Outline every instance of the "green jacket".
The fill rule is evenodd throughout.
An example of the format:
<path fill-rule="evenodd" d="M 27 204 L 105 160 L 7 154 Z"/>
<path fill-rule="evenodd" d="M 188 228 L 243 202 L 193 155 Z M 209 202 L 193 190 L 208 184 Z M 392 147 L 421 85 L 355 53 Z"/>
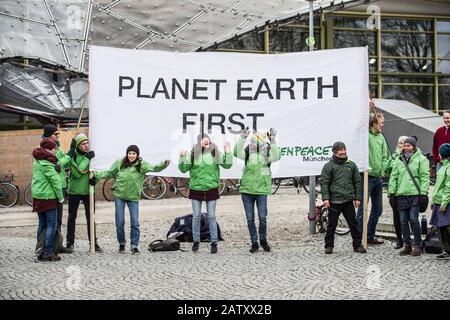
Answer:
<path fill-rule="evenodd" d="M 393 167 L 395 162 L 399 157 L 401 155 L 397 152 L 394 152 L 386 163 L 384 170 L 385 174 L 390 176 L 392 172 Z M 391 184 L 391 179 L 389 177 L 388 184 L 388 189 L 389 187 L 390 182 Z"/>
<path fill-rule="evenodd" d="M 370 169 L 369 171 L 369 175 L 375 177 L 380 177 L 384 176 L 384 169 L 387 165 L 388 160 L 388 147 L 386 141 L 384 137 L 381 133 L 374 133 L 369 129 L 369 165 Z"/>
<path fill-rule="evenodd" d="M 61 184 L 63 189 L 67 187 L 66 176 L 66 169 L 69 169 L 69 166 L 71 162 L 71 157 L 65 154 L 61 147 L 60 147 L 58 142 L 58 146 L 56 152 L 56 157 L 58 161 L 58 162 L 61 166 L 61 171 L 59 174 L 61 180 Z"/>
<path fill-rule="evenodd" d="M 269 195 L 272 191 L 272 175 L 271 170 L 264 156 L 260 153 L 250 153 L 247 163 L 245 165 L 240 183 L 240 192 L 255 195 Z M 245 152 L 244 147 L 245 139 L 241 136 L 234 147 L 234 156 L 245 161 Z M 271 163 L 280 160 L 281 156 L 278 145 L 274 143 L 271 145 L 268 158 Z"/>
<path fill-rule="evenodd" d="M 90 161 L 85 155 L 80 153 L 77 148 L 75 157 L 71 159 L 70 168 L 71 175 L 69 179 L 68 194 L 75 195 L 89 195 L 89 167 Z"/>
<path fill-rule="evenodd" d="M 398 196 L 408 196 L 419 195 L 418 191 L 410 177 L 404 164 L 400 157 L 394 162 L 394 163 L 388 187 L 388 193 Z M 429 190 L 430 177 L 429 170 L 429 162 L 427 158 L 422 155 L 421 151 L 418 149 L 411 158 L 408 165 L 416 181 L 419 186 L 421 195 L 427 195 Z"/>
<path fill-rule="evenodd" d="M 49 161 L 45 160 L 38 160 L 34 159 L 33 162 L 32 187 L 32 190 L 31 190 L 33 198 L 44 200 L 51 200 L 55 199 L 61 201 L 64 199 L 62 191 L 61 182 L 60 178 L 58 174 L 55 170 L 54 164 Z"/>
<path fill-rule="evenodd" d="M 442 167 L 438 170 L 437 175 L 436 183 L 432 195 L 432 203 L 439 205 L 443 207 L 446 207 L 450 201 L 450 160 L 446 159 L 441 161 Z"/>
<path fill-rule="evenodd" d="M 146 173 L 151 172 L 160 172 L 168 166 L 164 161 L 156 165 L 152 165 L 145 161 L 141 160 L 141 164 L 140 173 L 136 168 L 136 164 L 126 168 L 120 169 L 123 159 L 120 159 L 115 161 L 109 170 L 107 170 L 95 173 L 97 180 L 115 178 L 114 187 L 114 197 L 119 199 L 133 201 L 139 201 Z"/>
<path fill-rule="evenodd" d="M 327 163 L 325 164 L 322 170 L 320 179 L 321 185 L 322 200 L 329 200 L 332 202 L 338 202 L 342 203 L 355 200 L 361 201 L 362 182 L 358 168 L 356 164 L 349 160 L 342 164 L 337 163 L 333 158 Z"/>
<path fill-rule="evenodd" d="M 226 169 L 231 168 L 233 160 L 231 152 L 220 154 L 219 159 L 221 160 L 219 164 L 216 163 L 211 153 L 207 153 L 199 155 L 198 159 L 192 164 L 190 152 L 185 155 L 180 157 L 179 166 L 179 170 L 183 173 L 189 171 L 190 177 L 190 181 L 189 185 L 190 189 L 198 191 L 205 191 L 218 188 L 220 183 L 220 170 L 219 165 Z"/>

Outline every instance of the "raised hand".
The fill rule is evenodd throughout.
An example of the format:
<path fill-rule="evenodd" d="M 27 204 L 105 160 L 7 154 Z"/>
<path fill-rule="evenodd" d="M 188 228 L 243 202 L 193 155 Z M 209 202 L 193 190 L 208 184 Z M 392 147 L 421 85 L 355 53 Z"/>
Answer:
<path fill-rule="evenodd" d="M 89 160 L 95 157 L 95 153 L 92 149 L 91 151 L 87 152 L 86 156 Z"/>
<path fill-rule="evenodd" d="M 224 145 L 224 150 L 226 153 L 230 153 L 231 151 L 231 144 L 228 142 L 227 141 Z"/>

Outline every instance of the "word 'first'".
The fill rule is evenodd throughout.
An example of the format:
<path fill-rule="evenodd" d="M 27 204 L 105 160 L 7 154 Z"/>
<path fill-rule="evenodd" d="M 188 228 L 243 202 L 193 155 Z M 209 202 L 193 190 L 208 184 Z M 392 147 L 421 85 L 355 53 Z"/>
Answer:
<path fill-rule="evenodd" d="M 181 82 L 175 78 L 169 79 L 159 78 L 152 86 L 143 85 L 142 77 L 119 76 L 118 87 L 118 93 L 119 97 L 123 97 L 126 91 L 131 91 L 133 95 L 139 98 L 145 98 L 150 99 L 161 98 L 169 100 L 182 98 L 186 100 L 190 99 L 195 100 L 207 100 L 211 99 L 220 100 L 222 87 L 229 82 L 225 79 L 185 79 Z M 232 84 L 236 86 L 236 100 L 248 100 L 252 101 L 257 100 L 261 97 L 271 99 L 289 99 L 294 100 L 298 98 L 307 99 L 314 93 L 318 99 L 323 99 L 325 89 L 331 90 L 333 99 L 338 97 L 338 76 L 332 76 L 329 81 L 324 81 L 323 77 L 312 78 L 278 78 L 269 82 L 265 77 L 258 81 L 251 79 L 241 79 Z"/>

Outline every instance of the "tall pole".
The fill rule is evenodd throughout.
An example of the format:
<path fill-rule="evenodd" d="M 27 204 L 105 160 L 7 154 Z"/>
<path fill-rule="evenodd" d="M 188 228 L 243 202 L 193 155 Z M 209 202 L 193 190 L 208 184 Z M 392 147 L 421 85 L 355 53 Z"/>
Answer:
<path fill-rule="evenodd" d="M 90 227 L 90 254 L 95 254 L 95 230 L 94 213 L 95 209 L 94 196 L 94 186 L 93 186 L 89 184 L 89 197 L 90 213 L 90 217 L 89 221 Z M 89 173 L 89 178 L 93 178 L 94 174 L 91 170 Z"/>
<path fill-rule="evenodd" d="M 362 240 L 363 246 L 366 250 L 368 248 L 367 241 L 367 237 L 368 229 L 367 231 L 368 223 L 368 170 L 364 171 L 364 184 L 363 189 L 364 187 L 363 200 L 363 229 Z"/>
<path fill-rule="evenodd" d="M 315 234 L 316 232 L 315 208 L 316 204 L 316 176 L 309 176 L 309 191 L 310 189 L 309 196 L 309 234 Z M 314 0 L 309 0 L 309 37 L 307 43 L 309 47 L 309 51 L 314 51 L 314 30 L 313 15 L 314 17 L 313 4 Z"/>

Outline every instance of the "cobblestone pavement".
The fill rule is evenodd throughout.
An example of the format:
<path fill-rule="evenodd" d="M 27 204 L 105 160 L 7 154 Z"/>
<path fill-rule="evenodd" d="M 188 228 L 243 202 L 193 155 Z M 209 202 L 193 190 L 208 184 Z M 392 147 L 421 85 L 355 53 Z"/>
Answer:
<path fill-rule="evenodd" d="M 222 198 L 219 202 L 217 216 L 225 241 L 220 242 L 218 255 L 210 255 L 208 243 L 202 243 L 199 252 L 191 253 L 189 243 L 181 246 L 188 251 L 150 253 L 146 248 L 151 240 L 164 236 L 175 217 L 190 212 L 189 201 L 181 199 L 172 199 L 157 205 L 156 202 L 141 205 L 141 255 L 119 254 L 115 236 L 115 226 L 107 219 L 98 225 L 99 238 L 105 254 L 88 255 L 88 244 L 86 240 L 77 240 L 75 254 L 62 255 L 62 261 L 54 263 L 36 263 L 32 254 L 35 242 L 36 227 L 0 228 L 0 299 L 338 299 L 450 299 L 450 261 L 437 261 L 433 255 L 400 257 L 389 242 L 379 246 L 370 246 L 367 255 L 352 252 L 350 236 L 336 237 L 335 254 L 324 255 L 322 234 L 311 236 L 307 234 L 307 222 L 303 215 L 305 204 L 297 205 L 298 199 L 290 195 L 280 195 L 269 198 L 269 240 L 273 250 L 269 253 L 261 251 L 254 254 L 249 253 L 248 233 L 240 199 L 236 196 Z M 76 238 L 85 239 L 85 226 L 78 226 Z M 159 211 L 170 204 L 181 207 L 168 212 Z M 102 204 L 105 210 L 113 211 L 113 204 Z M 79 222 L 84 222 L 84 214 L 79 214 Z M 300 211 L 303 218 L 298 218 Z"/>

